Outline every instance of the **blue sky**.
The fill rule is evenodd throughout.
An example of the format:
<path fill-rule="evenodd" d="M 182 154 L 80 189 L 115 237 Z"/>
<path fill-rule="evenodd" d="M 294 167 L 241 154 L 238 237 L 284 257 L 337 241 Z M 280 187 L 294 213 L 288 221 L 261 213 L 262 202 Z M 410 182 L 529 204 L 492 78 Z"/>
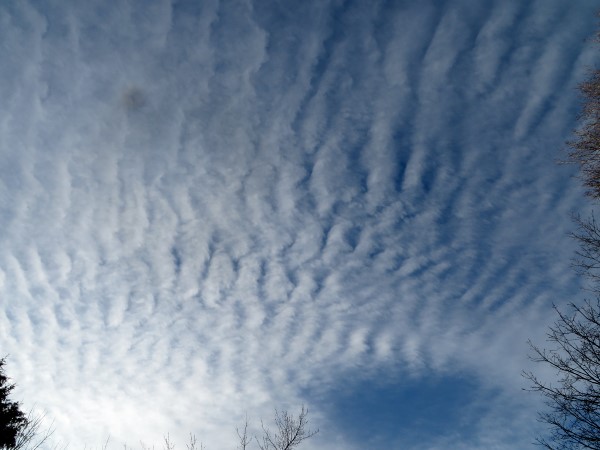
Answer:
<path fill-rule="evenodd" d="M 248 414 L 253 433 L 279 409 L 309 408 L 312 424 L 322 430 L 304 449 L 508 449 L 532 447 L 540 399 L 524 392 L 521 371 L 529 369 L 527 339 L 541 342 L 554 317 L 551 307 L 582 298 L 581 283 L 569 267 L 575 244 L 568 238 L 571 212 L 582 211 L 586 204 L 573 167 L 556 164 L 575 124 L 579 102 L 576 86 L 598 59 L 593 43 L 597 3 L 591 0 L 301 1 L 8 1 L 0 3 L 0 245 L 0 352 L 10 355 L 7 367 L 25 407 L 36 407 L 54 421 L 56 439 L 75 448 L 99 448 L 109 435 L 113 446 L 159 443 L 166 432 L 182 447 L 191 431 L 211 449 L 235 447 L 235 430 Z"/>

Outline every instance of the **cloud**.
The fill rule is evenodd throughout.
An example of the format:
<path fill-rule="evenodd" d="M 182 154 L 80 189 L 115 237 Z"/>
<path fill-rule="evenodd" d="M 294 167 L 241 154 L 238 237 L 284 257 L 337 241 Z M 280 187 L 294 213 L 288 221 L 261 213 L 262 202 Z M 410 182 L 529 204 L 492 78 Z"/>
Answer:
<path fill-rule="evenodd" d="M 457 436 L 442 431 L 430 444 L 486 448 L 528 444 L 529 417 L 506 415 L 516 407 L 530 413 L 537 404 L 519 400 L 527 337 L 541 337 L 551 318 L 550 304 L 578 297 L 579 284 L 567 267 L 573 246 L 566 237 L 570 210 L 581 207 L 580 191 L 569 170 L 554 165 L 556 152 L 570 131 L 577 100 L 573 88 L 594 58 L 590 46 L 582 41 L 593 29 L 592 1 L 575 8 L 560 0 L 531 3 L 449 1 L 418 3 L 302 2 L 284 7 L 275 2 L 160 2 L 150 9 L 138 2 L 39 5 L 27 2 L 1 7 L 4 70 L 0 71 L 0 88 L 7 105 L 0 113 L 0 240 L 4 246 L 0 258 L 0 347 L 10 355 L 9 368 L 27 405 L 35 403 L 56 420 L 57 435 L 75 445 L 99 445 L 110 434 L 114 443 L 158 442 L 164 432 L 182 441 L 190 430 L 211 446 L 232 445 L 233 431 L 245 416 L 270 418 L 273 407 L 292 408 L 309 401 L 315 424 L 330 425 L 313 444 L 320 448 L 361 447 L 344 436 L 344 421 L 335 419 L 319 399 L 341 384 L 398 383 L 408 378 L 472 376 L 477 395 L 495 390 L 500 413 L 488 409 L 470 433 Z M 507 435 L 492 434 L 486 423 L 503 416 Z M 474 396 L 467 411 L 476 411 L 481 398 Z M 382 427 L 382 440 L 399 441 Z"/>

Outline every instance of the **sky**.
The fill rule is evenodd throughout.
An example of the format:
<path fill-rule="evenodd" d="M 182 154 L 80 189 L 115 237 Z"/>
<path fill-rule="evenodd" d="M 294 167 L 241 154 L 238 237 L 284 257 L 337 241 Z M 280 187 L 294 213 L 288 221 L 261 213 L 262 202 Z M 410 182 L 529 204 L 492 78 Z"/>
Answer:
<path fill-rule="evenodd" d="M 542 428 L 535 418 L 542 401 L 527 391 L 521 371 L 533 369 L 543 378 L 555 375 L 527 360 L 529 339 L 543 346 L 546 329 L 556 319 L 552 309 L 583 298 L 582 283 L 569 266 L 576 245 L 568 236 L 573 212 L 584 211 L 587 204 L 573 165 L 560 165 L 581 104 L 576 87 L 597 63 L 599 49 L 591 42 L 598 22 L 594 0 L 202 0 L 3 0 L 0 11 L 0 353 L 8 356 L 6 371 L 18 385 L 13 395 L 28 409 L 44 412 L 55 429 L 52 440 L 73 449 L 120 448 L 159 444 L 166 433 L 182 449 L 190 432 L 209 449 L 236 448 L 236 431 L 247 415 L 252 435 L 271 425 L 275 409 L 298 413 L 306 405 L 311 427 L 321 431 L 301 448 L 308 450 L 363 449 L 528 449 Z"/>

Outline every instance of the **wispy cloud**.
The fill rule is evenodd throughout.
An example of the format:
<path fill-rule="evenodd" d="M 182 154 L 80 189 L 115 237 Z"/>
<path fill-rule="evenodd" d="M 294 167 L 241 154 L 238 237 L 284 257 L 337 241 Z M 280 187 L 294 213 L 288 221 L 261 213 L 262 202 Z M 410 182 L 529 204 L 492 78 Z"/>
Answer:
<path fill-rule="evenodd" d="M 378 382 L 392 386 L 429 376 L 471 377 L 481 395 L 496 389 L 497 409 L 486 409 L 469 436 L 439 432 L 429 447 L 510 448 L 528 443 L 534 400 L 521 400 L 519 371 L 525 366 L 526 338 L 539 338 L 552 317 L 549 305 L 578 296 L 578 285 L 568 267 L 572 246 L 566 237 L 570 211 L 579 207 L 581 194 L 568 169 L 553 165 L 559 149 L 570 131 L 577 102 L 574 87 L 594 58 L 586 39 L 594 28 L 593 1 L 481 2 L 450 0 L 443 2 L 227 2 L 98 2 L 16 2 L 0 6 L 1 57 L 0 90 L 4 106 L 0 114 L 0 297 L 0 348 L 11 355 L 9 368 L 27 404 L 36 404 L 54 418 L 58 435 L 75 445 L 99 445 L 109 433 L 115 442 L 158 441 L 166 431 L 181 440 L 192 430 L 215 448 L 229 446 L 243 415 L 269 417 L 274 406 L 291 408 L 308 401 L 316 422 L 330 424 L 314 444 L 320 448 L 358 448 L 320 401 L 342 383 Z M 494 435 L 486 423 L 504 416 L 506 433 Z M 465 411 L 479 411 L 476 395 Z M 388 434 L 391 443 L 413 445 Z M 508 414 L 517 404 L 524 416 Z"/>

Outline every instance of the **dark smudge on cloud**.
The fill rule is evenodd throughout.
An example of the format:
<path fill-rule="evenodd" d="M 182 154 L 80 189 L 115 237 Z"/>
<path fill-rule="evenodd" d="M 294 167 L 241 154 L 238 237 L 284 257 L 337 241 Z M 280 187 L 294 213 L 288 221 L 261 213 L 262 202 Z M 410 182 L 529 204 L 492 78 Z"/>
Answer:
<path fill-rule="evenodd" d="M 121 101 L 124 108 L 129 112 L 136 112 L 142 109 L 146 105 L 147 101 L 145 92 L 140 88 L 136 86 L 129 86 L 121 95 Z"/>

